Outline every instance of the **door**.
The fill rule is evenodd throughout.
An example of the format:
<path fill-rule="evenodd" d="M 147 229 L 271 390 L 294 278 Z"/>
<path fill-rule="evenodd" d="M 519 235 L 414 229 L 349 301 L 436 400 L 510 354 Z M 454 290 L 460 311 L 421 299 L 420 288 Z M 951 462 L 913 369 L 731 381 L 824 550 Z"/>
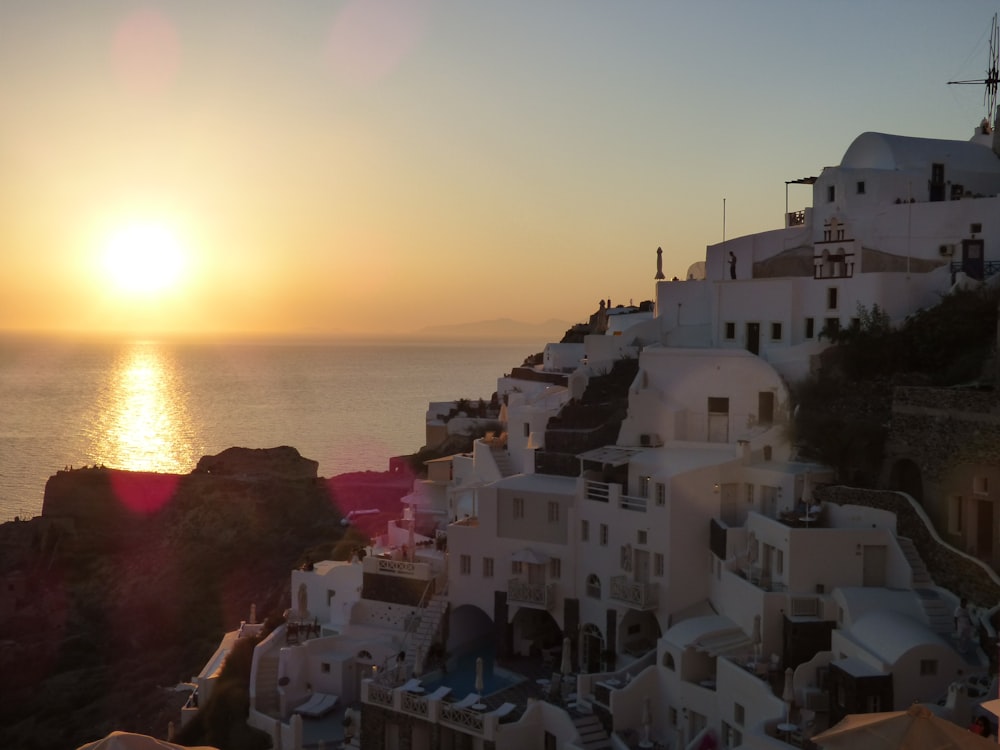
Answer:
<path fill-rule="evenodd" d="M 993 532 L 994 522 L 993 503 L 985 500 L 977 501 L 976 551 L 977 557 L 992 564 L 993 552 Z"/>
<path fill-rule="evenodd" d="M 647 583 L 650 579 L 649 573 L 650 565 L 650 554 L 648 550 L 640 549 L 634 549 L 634 581 L 641 583 Z"/>
<path fill-rule="evenodd" d="M 979 280 L 983 280 L 984 276 L 984 241 L 980 239 L 975 240 L 962 240 L 962 271 L 971 278 Z"/>
<path fill-rule="evenodd" d="M 756 322 L 749 322 L 746 327 L 746 349 L 755 355 L 759 355 L 760 335 L 760 324 Z"/>
<path fill-rule="evenodd" d="M 740 516 L 739 487 L 738 483 L 729 483 L 721 485 L 720 500 L 720 517 L 723 522 L 730 526 L 740 526 L 743 520 Z"/>
<path fill-rule="evenodd" d="M 863 550 L 863 560 L 862 585 L 866 587 L 884 587 L 886 582 L 887 548 L 883 545 L 864 545 Z"/>

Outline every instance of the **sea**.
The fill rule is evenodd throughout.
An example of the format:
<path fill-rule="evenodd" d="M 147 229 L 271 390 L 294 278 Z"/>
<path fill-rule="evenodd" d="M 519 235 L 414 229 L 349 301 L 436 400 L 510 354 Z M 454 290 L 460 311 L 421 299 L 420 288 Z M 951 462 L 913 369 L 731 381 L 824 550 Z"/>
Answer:
<path fill-rule="evenodd" d="M 352 471 L 386 471 L 390 457 L 412 453 L 424 446 L 426 413 L 430 402 L 488 398 L 497 390 L 497 380 L 543 347 L 543 342 L 351 342 L 185 343 L 151 340 L 105 341 L 0 335 L 0 522 L 40 515 L 47 478 L 63 468 L 102 465 L 110 468 L 189 474 L 202 456 L 216 454 L 230 447 L 265 448 L 288 445 L 319 464 L 319 476 L 329 477 Z"/>

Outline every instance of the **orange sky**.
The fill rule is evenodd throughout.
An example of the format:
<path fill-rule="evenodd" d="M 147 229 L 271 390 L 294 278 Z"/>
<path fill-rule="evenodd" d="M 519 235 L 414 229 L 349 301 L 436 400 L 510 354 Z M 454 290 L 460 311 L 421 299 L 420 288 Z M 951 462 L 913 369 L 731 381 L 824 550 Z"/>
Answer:
<path fill-rule="evenodd" d="M 193 0 L 97 3 L 13 0 L 0 4 L 0 66 L 6 99 L 0 129 L 0 329 L 157 333 L 400 334 L 430 325 L 507 317 L 529 322 L 583 319 L 603 297 L 620 303 L 652 297 L 656 246 L 663 245 L 667 275 L 680 275 L 722 236 L 722 199 L 726 198 L 728 236 L 781 226 L 785 184 L 835 162 L 863 129 L 936 137 L 966 137 L 980 118 L 981 91 L 944 86 L 947 79 L 975 77 L 984 64 L 977 47 L 995 9 L 991 2 L 907 4 L 837 3 L 627 3 L 516 0 L 487 4 L 454 0 L 206 3 Z M 130 282 L 105 263 L 115 236 L 141 237 L 151 226 L 185 265 L 177 282 L 151 291 L 155 265 L 135 269 Z M 792 209 L 808 203 L 808 191 L 794 187 Z"/>

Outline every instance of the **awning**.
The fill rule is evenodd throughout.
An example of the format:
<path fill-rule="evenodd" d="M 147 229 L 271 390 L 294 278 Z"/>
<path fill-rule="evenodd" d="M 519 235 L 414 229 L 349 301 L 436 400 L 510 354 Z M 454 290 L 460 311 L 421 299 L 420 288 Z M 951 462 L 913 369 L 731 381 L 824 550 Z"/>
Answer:
<path fill-rule="evenodd" d="M 524 548 L 512 554 L 511 559 L 512 561 L 530 564 L 539 565 L 547 564 L 549 560 L 549 556 L 530 548 Z"/>
<path fill-rule="evenodd" d="M 627 464 L 634 455 L 644 452 L 640 449 L 619 447 L 615 446 L 607 446 L 582 453 L 577 456 L 580 460 L 596 462 L 617 467 Z"/>
<path fill-rule="evenodd" d="M 741 631 L 733 631 L 726 633 L 720 633 L 699 639 L 695 644 L 696 649 L 706 653 L 711 657 L 715 657 L 736 651 L 745 651 L 753 646 L 753 640 Z"/>

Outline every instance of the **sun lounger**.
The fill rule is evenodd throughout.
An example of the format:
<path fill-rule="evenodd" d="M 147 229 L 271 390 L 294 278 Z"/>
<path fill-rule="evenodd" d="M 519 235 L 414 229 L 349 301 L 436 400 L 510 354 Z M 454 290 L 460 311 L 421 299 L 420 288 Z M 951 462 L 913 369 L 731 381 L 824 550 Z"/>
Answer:
<path fill-rule="evenodd" d="M 497 717 L 499 720 L 511 713 L 516 708 L 516 704 L 508 702 L 504 702 L 500 707 L 488 713 L 488 715 Z"/>
<path fill-rule="evenodd" d="M 441 700 L 451 692 L 452 688 L 445 686 L 441 686 L 431 693 L 426 696 L 429 700 Z"/>
<path fill-rule="evenodd" d="M 465 709 L 480 702 L 480 695 L 476 693 L 469 693 L 466 697 L 452 705 L 453 708 Z"/>
<path fill-rule="evenodd" d="M 338 700 L 338 696 L 332 694 L 318 693 L 314 693 L 307 701 L 294 709 L 293 712 L 306 717 L 315 718 L 321 717 L 333 709 Z"/>
<path fill-rule="evenodd" d="M 403 691 L 410 692 L 418 692 L 422 691 L 422 683 L 420 679 L 412 678 L 400 686 Z"/>

